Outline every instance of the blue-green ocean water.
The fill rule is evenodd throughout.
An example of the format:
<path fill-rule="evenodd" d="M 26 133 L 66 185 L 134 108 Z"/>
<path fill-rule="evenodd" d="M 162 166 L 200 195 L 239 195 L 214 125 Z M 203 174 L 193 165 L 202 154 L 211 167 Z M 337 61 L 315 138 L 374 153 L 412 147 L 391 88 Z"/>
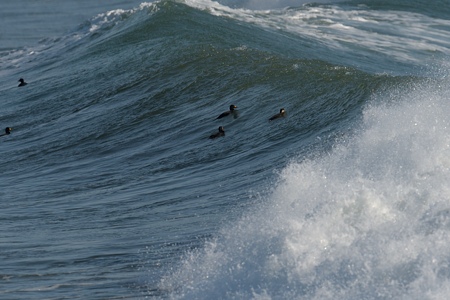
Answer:
<path fill-rule="evenodd" d="M 0 137 L 0 299 L 447 299 L 450 288 L 450 108 L 449 103 L 450 81 L 450 4 L 445 1 L 319 1 L 194 0 L 145 2 L 137 1 L 20 1 L 0 3 L 0 128 L 13 127 L 11 134 Z M 215 119 L 232 104 L 239 108 L 236 117 Z M 208 137 L 223 125 L 226 136 L 212 140 Z M 268 121 L 282 107 L 287 111 L 285 118 Z M 21 76 L 29 83 L 23 87 L 16 86 Z"/>

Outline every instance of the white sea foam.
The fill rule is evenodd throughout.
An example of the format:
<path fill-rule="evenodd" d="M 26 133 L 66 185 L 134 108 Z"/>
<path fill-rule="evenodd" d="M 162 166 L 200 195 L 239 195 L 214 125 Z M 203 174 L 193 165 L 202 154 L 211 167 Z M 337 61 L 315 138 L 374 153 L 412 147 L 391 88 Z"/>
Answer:
<path fill-rule="evenodd" d="M 158 11 L 158 6 L 156 5 L 159 1 L 153 2 L 144 2 L 139 5 L 139 7 L 127 10 L 121 9 L 112 10 L 105 13 L 99 14 L 90 21 L 91 25 L 88 32 L 94 32 L 106 25 L 110 26 L 115 25 L 122 21 L 124 19 L 136 13 L 137 12 L 145 10 L 149 10 L 153 13 Z"/>
<path fill-rule="evenodd" d="M 257 1 L 242 1 L 237 9 L 233 7 L 234 1 L 223 1 L 217 2 L 209 0 L 185 0 L 184 2 L 190 6 L 209 11 L 213 15 L 230 17 L 271 29 L 281 30 L 316 41 L 320 44 L 325 45 L 331 49 L 354 52 L 359 49 L 363 54 L 377 52 L 381 55 L 387 56 L 400 62 L 424 65 L 435 59 L 436 55 L 450 56 L 450 42 L 446 37 L 450 33 L 444 28 L 450 28 L 450 20 L 432 18 L 422 14 L 405 12 L 368 10 L 343 8 L 336 5 L 312 6 L 301 6 L 302 2 L 295 2 L 298 6 L 293 9 L 279 9 L 280 5 L 275 5 L 263 10 L 257 8 L 267 7 L 263 5 L 251 5 Z"/>
<path fill-rule="evenodd" d="M 173 298 L 204 299 L 218 298 L 269 299 L 447 299 L 450 288 L 450 256 L 448 250 L 450 239 L 450 109 L 447 98 L 450 84 L 432 84 L 427 88 L 420 86 L 383 96 L 383 103 L 365 108 L 360 134 L 355 135 L 351 140 L 336 146 L 329 154 L 306 160 L 294 161 L 283 170 L 272 194 L 256 209 L 248 212 L 240 221 L 223 229 L 219 237 L 185 259 L 180 269 L 163 280 L 160 288 L 174 290 Z"/>
<path fill-rule="evenodd" d="M 450 42 L 447 38 L 449 32 L 444 28 L 450 28 L 450 20 L 431 18 L 421 14 L 404 12 L 367 10 L 361 9 L 346 9 L 336 5 L 316 6 L 302 6 L 304 1 L 276 1 L 269 8 L 262 4 L 257 7 L 256 1 L 222 1 L 218 2 L 210 0 L 185 0 L 181 2 L 193 7 L 207 11 L 216 16 L 223 16 L 258 25 L 264 28 L 285 32 L 306 38 L 330 49 L 363 56 L 370 56 L 376 53 L 380 55 L 400 62 L 416 64 L 420 66 L 434 64 L 436 57 L 450 56 Z M 10 51 L 10 53 L 0 53 L 0 65 L 2 70 L 15 69 L 25 61 L 34 61 L 42 52 L 51 55 L 50 49 L 58 50 L 85 37 L 115 26 L 131 16 L 141 11 L 156 12 L 159 8 L 160 1 L 141 3 L 138 7 L 126 10 L 118 9 L 99 14 L 73 32 L 63 37 L 55 39 L 48 39 L 37 46 L 32 47 L 24 50 L 33 54 L 24 55 L 18 51 Z M 288 2 L 297 7 L 290 9 L 278 9 Z M 265 10 L 257 9 L 265 6 Z"/>
<path fill-rule="evenodd" d="M 12 50 L 0 52 L 0 75 L 5 76 L 9 73 L 17 73 L 25 63 L 29 67 L 39 58 L 44 54 L 43 60 L 53 56 L 57 52 L 87 37 L 97 33 L 105 29 L 109 29 L 119 24 L 128 18 L 137 13 L 144 11 L 152 14 L 158 11 L 158 5 L 159 1 L 154 2 L 143 2 L 138 7 L 130 9 L 117 9 L 98 14 L 80 26 L 70 33 L 61 37 L 53 38 L 50 37 L 40 41 L 39 45 L 31 45 L 23 49 Z"/>

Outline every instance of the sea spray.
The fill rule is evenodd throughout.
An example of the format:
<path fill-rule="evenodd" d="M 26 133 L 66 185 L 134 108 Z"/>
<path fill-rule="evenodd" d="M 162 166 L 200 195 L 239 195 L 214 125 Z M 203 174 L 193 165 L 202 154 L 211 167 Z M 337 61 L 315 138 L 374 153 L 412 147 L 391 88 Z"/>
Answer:
<path fill-rule="evenodd" d="M 242 219 L 224 228 L 217 238 L 207 243 L 204 248 L 188 254 L 178 271 L 167 276 L 161 283 L 161 289 L 172 290 L 172 298 L 202 299 L 215 298 L 280 299 L 298 298 L 309 299 L 357 299 L 392 298 L 421 299 L 430 297 L 440 299 L 450 288 L 449 255 L 445 248 L 450 242 L 450 134 L 449 107 L 445 96 L 449 89 L 436 90 L 437 85 L 433 84 L 426 89 L 421 85 L 411 91 L 403 91 L 403 99 L 390 99 L 367 105 L 360 128 L 350 140 L 336 145 L 329 153 L 319 155 L 314 159 L 295 161 L 283 170 L 273 193 L 257 207 L 248 211 Z"/>

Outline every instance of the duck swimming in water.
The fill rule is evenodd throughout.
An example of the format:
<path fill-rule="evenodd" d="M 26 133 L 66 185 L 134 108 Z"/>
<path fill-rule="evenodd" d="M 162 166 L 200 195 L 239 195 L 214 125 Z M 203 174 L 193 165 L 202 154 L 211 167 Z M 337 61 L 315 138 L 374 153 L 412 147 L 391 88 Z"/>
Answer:
<path fill-rule="evenodd" d="M 1 136 L 9 135 L 12 129 L 11 127 L 6 127 L 5 129 L 5 133 L 0 135 Z"/>
<path fill-rule="evenodd" d="M 230 110 L 222 113 L 223 114 L 221 114 L 215 119 L 219 119 L 233 114 L 233 116 L 235 112 L 234 110 L 238 107 L 235 105 L 230 105 Z"/>
<path fill-rule="evenodd" d="M 27 83 L 23 80 L 25 79 L 21 78 L 18 80 L 20 82 L 18 86 L 19 87 L 27 85 Z"/>
<path fill-rule="evenodd" d="M 225 136 L 225 132 L 223 126 L 221 126 L 218 128 L 218 132 L 214 134 L 210 135 L 209 139 L 214 139 L 220 137 Z"/>
<path fill-rule="evenodd" d="M 285 109 L 283 108 L 281 108 L 279 113 L 271 117 L 269 120 L 270 121 L 283 117 L 285 117 Z"/>

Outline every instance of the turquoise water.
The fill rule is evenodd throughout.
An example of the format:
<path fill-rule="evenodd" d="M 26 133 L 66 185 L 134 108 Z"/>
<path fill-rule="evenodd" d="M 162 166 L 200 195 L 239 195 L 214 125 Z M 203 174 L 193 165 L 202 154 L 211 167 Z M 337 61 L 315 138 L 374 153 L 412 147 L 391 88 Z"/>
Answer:
<path fill-rule="evenodd" d="M 141 299 L 146 298 L 207 299 L 447 299 L 449 275 L 450 143 L 448 108 L 449 7 L 448 3 L 357 1 L 310 3 L 302 1 L 225 1 L 191 0 L 141 3 L 137 1 L 89 2 L 25 1 L 7 4 L 1 11 L 0 82 L 0 126 L 13 128 L 12 134 L 0 137 L 0 221 L 3 229 L 0 238 L 0 299 Z M 238 106 L 237 118 L 215 119 L 232 104 Z M 270 123 L 268 119 L 284 107 L 288 116 Z M 226 136 L 211 141 L 208 137 L 223 125 Z M 20 76 L 29 84 L 17 88 Z"/>

